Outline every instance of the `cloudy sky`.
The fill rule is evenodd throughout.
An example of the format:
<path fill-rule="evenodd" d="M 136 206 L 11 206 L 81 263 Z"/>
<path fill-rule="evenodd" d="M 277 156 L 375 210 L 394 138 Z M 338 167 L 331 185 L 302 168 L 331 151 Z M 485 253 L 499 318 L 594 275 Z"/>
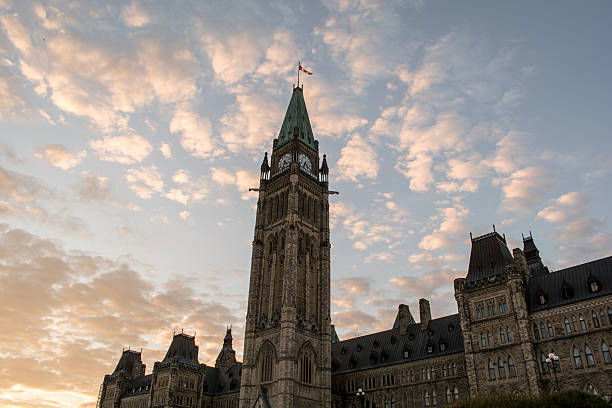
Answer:
<path fill-rule="evenodd" d="M 142 348 L 147 367 L 162 358 L 175 330 L 197 331 L 201 362 L 212 362 L 220 348 L 226 325 L 233 325 L 237 352 L 241 356 L 255 200 L 247 189 L 258 185 L 258 166 L 279 130 L 291 94 L 298 60 L 315 73 L 302 82 L 315 135 L 330 164 L 330 186 L 341 194 L 332 198 L 332 317 L 341 339 L 391 327 L 398 302 L 408 303 L 416 317 L 418 297 L 429 297 L 435 317 L 456 312 L 451 279 L 465 275 L 470 248 L 469 231 L 479 236 L 493 229 L 506 234 L 511 248 L 521 246 L 521 233 L 532 232 L 546 264 L 554 270 L 612 254 L 610 217 L 612 153 L 612 48 L 611 2 L 525 2 L 386 0 L 258 1 L 120 0 L 0 0 L 0 327 L 0 405 L 8 407 L 93 406 L 103 375 L 111 372 L 124 347 Z"/>

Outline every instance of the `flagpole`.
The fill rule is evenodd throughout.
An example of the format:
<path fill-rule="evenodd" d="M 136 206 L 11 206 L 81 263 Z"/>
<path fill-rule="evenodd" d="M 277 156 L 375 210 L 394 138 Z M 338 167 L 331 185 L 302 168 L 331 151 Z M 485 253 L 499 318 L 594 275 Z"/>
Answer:
<path fill-rule="evenodd" d="M 298 70 L 298 75 L 297 86 L 299 89 L 299 73 L 300 69 L 299 68 L 301 65 L 301 61 L 299 61 Z"/>

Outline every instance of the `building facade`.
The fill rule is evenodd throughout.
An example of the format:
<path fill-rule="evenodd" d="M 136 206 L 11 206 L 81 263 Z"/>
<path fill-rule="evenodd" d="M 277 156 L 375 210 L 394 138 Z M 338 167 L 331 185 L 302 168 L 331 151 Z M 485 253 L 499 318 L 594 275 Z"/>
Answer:
<path fill-rule="evenodd" d="M 274 140 L 270 161 L 266 153 L 262 164 L 252 253 L 243 363 L 236 361 L 230 328 L 214 367 L 199 363 L 195 337 L 183 333 L 175 334 L 164 360 L 155 363 L 151 374 L 146 375 L 140 352 L 125 349 L 113 373 L 103 378 L 97 407 L 108 408 L 196 407 L 200 408 L 317 407 L 417 408 L 443 406 L 458 399 L 482 393 L 505 392 L 539 393 L 574 387 L 608 399 L 612 394 L 612 256 L 551 273 L 542 262 L 531 234 L 523 240 L 523 248 L 509 249 L 504 236 L 495 231 L 471 239 L 472 247 L 466 277 L 454 280 L 458 314 L 432 319 L 429 302 L 420 298 L 418 324 L 407 305 L 399 305 L 396 320 L 389 330 L 340 341 L 330 322 L 330 261 L 329 200 L 328 169 L 325 154 L 319 164 L 319 145 L 313 136 L 301 88 L 295 87 L 278 138 Z M 558 362 L 546 362 L 550 352 L 560 357 Z"/>

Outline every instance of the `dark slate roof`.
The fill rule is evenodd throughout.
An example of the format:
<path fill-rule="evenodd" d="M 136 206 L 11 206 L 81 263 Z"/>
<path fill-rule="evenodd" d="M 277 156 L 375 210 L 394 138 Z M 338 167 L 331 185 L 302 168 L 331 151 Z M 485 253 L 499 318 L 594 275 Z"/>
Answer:
<path fill-rule="evenodd" d="M 534 312 L 590 299 L 610 294 L 612 294 L 612 256 L 608 257 L 564 269 L 541 276 L 534 277 L 529 281 L 528 300 L 528 304 L 529 312 Z M 591 293 L 589 289 L 589 278 L 592 274 L 601 284 L 601 289 L 597 292 Z M 573 290 L 573 297 L 566 299 L 562 297 L 561 288 L 564 284 L 570 286 Z M 540 291 L 544 293 L 548 299 L 544 305 L 540 305 L 538 301 L 538 295 Z"/>
<path fill-rule="evenodd" d="M 294 139 L 294 129 L 296 126 L 299 130 L 299 140 L 303 143 L 315 150 L 316 150 L 315 142 L 304 99 L 302 88 L 298 87 L 293 89 L 292 96 L 284 119 L 281 128 L 278 139 L 278 145 L 279 147 Z"/>
<path fill-rule="evenodd" d="M 467 282 L 476 281 L 483 279 L 487 279 L 492 276 L 505 273 L 505 266 L 514 262 L 511 253 L 507 246 L 505 239 L 496 232 L 492 232 L 472 239 L 472 246 L 468 271 L 466 278 Z"/>
<path fill-rule="evenodd" d="M 406 334 L 400 336 L 398 327 L 393 329 L 342 341 L 332 344 L 332 371 L 334 375 L 348 372 L 374 368 L 405 362 L 425 359 L 464 351 L 463 340 L 461 333 L 458 314 L 455 314 L 431 320 L 427 330 L 421 330 L 421 324 L 413 324 L 409 326 Z M 446 343 L 446 350 L 441 353 L 439 345 L 442 341 Z M 403 353 L 405 347 L 410 352 L 410 356 L 405 359 Z M 433 353 L 427 354 L 427 348 L 430 343 L 433 347 Z"/>
<path fill-rule="evenodd" d="M 208 395 L 217 395 L 231 393 L 236 393 L 240 391 L 241 373 L 242 363 L 238 362 L 226 373 L 223 373 L 220 369 L 210 366 L 206 366 L 205 370 L 206 386 L 204 393 Z"/>
<path fill-rule="evenodd" d="M 148 374 L 150 375 L 140 376 L 135 378 L 131 381 L 122 397 L 128 397 L 145 394 L 149 392 L 150 387 L 152 383 L 152 374 Z"/>
<path fill-rule="evenodd" d="M 174 334 L 174 337 L 165 357 L 162 362 L 163 363 L 171 361 L 177 361 L 198 366 L 199 365 L 198 356 L 198 346 L 195 345 L 195 337 L 182 333 Z"/>
<path fill-rule="evenodd" d="M 132 375 L 134 367 L 137 366 L 142 366 L 141 353 L 133 350 L 124 350 L 120 359 L 112 375 L 115 376 L 122 372 L 129 377 Z"/>

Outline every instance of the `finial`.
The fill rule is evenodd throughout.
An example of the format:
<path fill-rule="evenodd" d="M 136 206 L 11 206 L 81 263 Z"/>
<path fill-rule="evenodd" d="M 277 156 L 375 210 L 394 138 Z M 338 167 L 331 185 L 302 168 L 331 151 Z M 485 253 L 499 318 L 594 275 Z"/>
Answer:
<path fill-rule="evenodd" d="M 503 235 L 504 243 L 506 241 L 505 232 Z"/>
<path fill-rule="evenodd" d="M 532 238 L 532 232 L 530 229 L 529 234 L 530 234 L 530 238 Z"/>
<path fill-rule="evenodd" d="M 524 234 L 522 233 L 521 233 L 523 241 L 525 240 Z"/>
<path fill-rule="evenodd" d="M 472 232 L 469 233 L 471 241 L 473 241 L 473 239 Z"/>
<path fill-rule="evenodd" d="M 493 226 L 493 232 L 496 232 L 496 228 L 494 223 Z"/>
<path fill-rule="evenodd" d="M 184 329 L 182 328 L 181 330 L 181 334 L 183 334 L 184 333 Z"/>

